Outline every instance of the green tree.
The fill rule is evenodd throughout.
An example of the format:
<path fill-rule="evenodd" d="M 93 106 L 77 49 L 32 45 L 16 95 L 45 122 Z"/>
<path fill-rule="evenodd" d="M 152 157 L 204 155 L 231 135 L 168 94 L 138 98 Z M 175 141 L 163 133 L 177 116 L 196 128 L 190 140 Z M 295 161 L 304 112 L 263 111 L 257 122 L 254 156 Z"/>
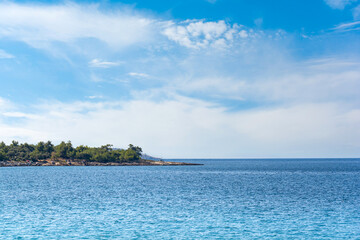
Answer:
<path fill-rule="evenodd" d="M 52 152 L 54 151 L 54 146 L 51 141 L 47 141 L 44 145 L 44 150 L 47 154 L 49 158 L 50 157 Z"/>
<path fill-rule="evenodd" d="M 0 161 L 4 161 L 8 160 L 8 158 L 6 154 L 6 153 L 1 150 L 0 151 Z"/>
<path fill-rule="evenodd" d="M 142 154 L 142 148 L 137 146 L 135 146 L 131 144 L 129 144 L 129 149 L 131 149 L 136 152 L 137 155 L 141 156 Z"/>
<path fill-rule="evenodd" d="M 63 158 L 67 159 L 74 158 L 75 156 L 75 151 L 70 140 L 66 144 L 63 140 L 60 144 L 55 147 L 55 157 Z"/>
<path fill-rule="evenodd" d="M 135 146 L 131 144 L 130 144 L 128 149 L 123 152 L 120 158 L 124 161 L 137 161 L 141 159 L 142 149 L 139 147 Z"/>
<path fill-rule="evenodd" d="M 34 145 L 26 143 L 20 144 L 16 141 L 12 141 L 11 145 L 7 145 L 3 142 L 0 142 L 0 161 L 10 160 L 13 161 L 24 161 L 29 160 L 36 161 L 49 158 L 55 160 L 59 158 L 70 159 L 76 159 L 88 161 L 94 161 L 103 163 L 108 162 L 133 161 L 137 161 L 141 159 L 142 150 L 140 147 L 130 144 L 128 149 L 114 149 L 111 144 L 107 144 L 100 147 L 90 147 L 81 145 L 75 148 L 70 141 L 66 142 L 62 141 L 59 145 L 55 146 L 49 141 L 45 142 L 41 141 Z"/>
<path fill-rule="evenodd" d="M 5 154 L 8 150 L 8 146 L 2 141 L 0 144 L 0 150 L 2 150 Z"/>
<path fill-rule="evenodd" d="M 75 149 L 75 158 L 77 159 L 86 160 L 90 160 L 90 159 L 92 155 L 91 150 L 90 148 L 86 146 L 81 145 L 79 146 Z"/>

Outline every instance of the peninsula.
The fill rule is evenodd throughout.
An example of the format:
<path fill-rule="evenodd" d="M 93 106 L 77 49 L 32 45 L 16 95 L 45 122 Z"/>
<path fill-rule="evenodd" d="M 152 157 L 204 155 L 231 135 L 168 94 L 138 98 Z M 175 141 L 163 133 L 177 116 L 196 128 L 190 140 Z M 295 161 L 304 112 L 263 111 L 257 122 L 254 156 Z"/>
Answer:
<path fill-rule="evenodd" d="M 149 160 L 142 158 L 142 150 L 140 147 L 130 144 L 127 149 L 115 149 L 109 144 L 98 147 L 90 147 L 82 145 L 74 148 L 70 141 L 66 142 L 62 142 L 58 145 L 53 145 L 51 141 L 43 142 L 42 141 L 36 144 L 30 144 L 26 143 L 20 144 L 16 141 L 12 141 L 11 145 L 7 145 L 3 142 L 0 143 L 0 167 L 25 166 L 168 166 L 191 165 L 202 165 L 200 164 L 178 162 L 171 162 L 159 160 Z"/>

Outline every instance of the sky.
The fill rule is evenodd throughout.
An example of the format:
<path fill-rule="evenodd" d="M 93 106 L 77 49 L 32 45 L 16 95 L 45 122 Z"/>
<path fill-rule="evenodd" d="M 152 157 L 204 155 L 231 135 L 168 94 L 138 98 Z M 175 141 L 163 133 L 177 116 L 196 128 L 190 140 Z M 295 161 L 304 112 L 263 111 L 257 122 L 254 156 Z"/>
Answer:
<path fill-rule="evenodd" d="M 124 149 L 129 143 L 140 146 L 148 154 L 164 158 L 294 158 L 360 157 L 360 0 L 305 0 L 299 1 L 277 0 L 187 0 L 179 1 L 139 0 L 107 1 L 0 1 L 0 140 L 9 143 L 13 140 L 32 143 L 50 140 L 57 144 L 63 140 L 70 140 L 75 145 L 101 146 L 108 143 Z"/>

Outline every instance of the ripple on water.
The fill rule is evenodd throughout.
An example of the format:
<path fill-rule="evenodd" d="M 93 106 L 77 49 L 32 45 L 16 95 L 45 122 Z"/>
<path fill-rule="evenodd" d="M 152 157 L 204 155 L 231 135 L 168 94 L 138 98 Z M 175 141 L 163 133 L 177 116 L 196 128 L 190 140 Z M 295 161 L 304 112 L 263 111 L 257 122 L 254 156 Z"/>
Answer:
<path fill-rule="evenodd" d="M 250 238 L 327 239 L 337 238 L 356 239 L 360 234 L 360 160 L 286 160 L 193 160 L 205 164 L 204 166 L 153 167 L 38 167 L 0 168 L 0 239 L 24 238 L 45 239 L 53 238 L 70 239 L 89 239 L 140 238 L 144 239 L 165 238 L 190 239 L 209 238 L 238 239 Z"/>

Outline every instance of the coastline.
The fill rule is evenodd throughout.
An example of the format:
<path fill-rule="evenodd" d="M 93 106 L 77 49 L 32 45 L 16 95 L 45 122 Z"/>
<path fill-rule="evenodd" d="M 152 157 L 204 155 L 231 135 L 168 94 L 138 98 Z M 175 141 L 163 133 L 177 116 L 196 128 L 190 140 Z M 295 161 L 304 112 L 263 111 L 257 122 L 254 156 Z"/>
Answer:
<path fill-rule="evenodd" d="M 0 167 L 24 167 L 39 166 L 37 167 L 44 166 L 183 166 L 200 165 L 204 165 L 202 164 L 193 163 L 177 162 L 164 161 L 148 160 L 144 160 L 129 162 L 109 162 L 105 163 L 97 162 L 91 162 L 79 160 L 75 160 L 71 161 L 63 159 L 59 161 L 47 160 L 34 162 L 22 161 L 4 161 L 0 162 Z"/>

